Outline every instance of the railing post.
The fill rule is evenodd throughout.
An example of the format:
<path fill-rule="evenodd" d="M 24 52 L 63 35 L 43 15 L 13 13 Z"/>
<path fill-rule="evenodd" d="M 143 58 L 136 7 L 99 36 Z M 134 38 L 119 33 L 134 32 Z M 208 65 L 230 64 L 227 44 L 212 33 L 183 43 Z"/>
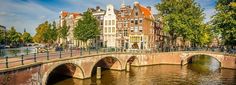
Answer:
<path fill-rule="evenodd" d="M 38 62 L 36 60 L 36 53 L 34 53 L 34 62 Z"/>
<path fill-rule="evenodd" d="M 59 58 L 61 58 L 61 49 L 59 52 Z"/>
<path fill-rule="evenodd" d="M 6 58 L 5 63 L 7 69 L 8 67 L 8 56 L 5 56 L 5 60 Z"/>
<path fill-rule="evenodd" d="M 72 48 L 70 48 L 70 57 L 72 57 Z"/>
<path fill-rule="evenodd" d="M 82 48 L 80 48 L 80 56 L 82 56 Z"/>
<path fill-rule="evenodd" d="M 27 47 L 26 52 L 28 56 L 28 51 L 29 51 Z"/>
<path fill-rule="evenodd" d="M 47 48 L 47 60 L 49 60 L 49 52 Z"/>
<path fill-rule="evenodd" d="M 24 57 L 23 59 L 24 55 L 21 55 L 21 65 L 24 65 Z"/>

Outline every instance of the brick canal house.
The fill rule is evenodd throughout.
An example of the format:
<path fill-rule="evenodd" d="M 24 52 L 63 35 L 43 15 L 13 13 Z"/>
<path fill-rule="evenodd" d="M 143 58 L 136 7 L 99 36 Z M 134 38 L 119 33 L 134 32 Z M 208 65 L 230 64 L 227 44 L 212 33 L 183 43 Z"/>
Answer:
<path fill-rule="evenodd" d="M 71 12 L 61 11 L 60 14 L 59 18 L 60 18 L 59 22 L 59 26 L 62 27 L 64 23 L 69 27 L 69 36 L 68 34 L 67 39 L 66 41 L 68 45 L 69 43 L 69 45 L 74 47 L 75 46 L 79 46 L 83 45 L 83 43 L 79 43 L 79 41 L 74 38 L 73 32 L 74 28 L 76 25 L 78 20 L 82 18 L 82 14 L 75 12 Z M 62 44 L 63 40 L 64 39 L 58 39 L 58 43 Z"/>
<path fill-rule="evenodd" d="M 113 5 L 109 4 L 106 8 L 106 11 L 101 9 L 97 5 L 96 9 L 92 8 L 87 8 L 89 9 L 87 10 L 92 12 L 93 16 L 95 16 L 99 22 L 99 29 L 101 30 L 101 34 L 96 39 L 88 41 L 89 44 L 94 47 L 110 47 L 114 48 L 135 49 L 152 49 L 157 47 L 157 43 L 162 38 L 158 37 L 158 34 L 161 29 L 157 25 L 154 16 L 153 16 L 151 11 L 151 7 L 146 7 L 142 5 L 138 2 L 134 2 L 133 8 L 130 7 L 132 6 L 127 6 L 123 3 L 120 8 L 119 10 L 115 10 Z M 66 25 L 70 26 L 70 34 L 68 37 L 67 41 L 72 43 L 76 46 L 83 47 L 85 46 L 85 43 L 77 41 L 73 38 L 73 33 L 72 31 L 76 24 L 77 20 L 81 18 L 82 15 L 79 13 L 71 13 L 63 11 L 62 11 L 60 15 L 60 26 L 62 26 L 64 21 L 66 21 Z"/>
<path fill-rule="evenodd" d="M 123 48 L 130 49 L 151 49 L 155 48 L 156 42 L 156 38 L 157 32 L 154 32 L 158 29 L 156 28 L 155 27 L 155 23 L 154 25 L 155 20 L 154 16 L 153 16 L 151 11 L 151 7 L 147 7 L 143 6 L 138 2 L 134 2 L 134 5 L 132 9 L 130 6 L 126 6 L 123 4 L 122 4 L 118 14 L 117 17 L 118 22 L 117 27 L 118 31 L 117 38 L 118 46 Z"/>

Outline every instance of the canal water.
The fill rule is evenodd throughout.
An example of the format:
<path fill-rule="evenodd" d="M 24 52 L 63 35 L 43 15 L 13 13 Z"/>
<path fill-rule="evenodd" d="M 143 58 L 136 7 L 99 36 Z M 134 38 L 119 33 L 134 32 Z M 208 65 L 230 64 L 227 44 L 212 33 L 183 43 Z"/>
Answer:
<path fill-rule="evenodd" d="M 220 63 L 215 59 L 211 57 L 207 56 L 195 56 L 189 64 L 184 66 L 174 65 L 157 65 L 153 66 L 137 67 L 131 67 L 131 71 L 130 72 L 122 71 L 117 71 L 107 70 L 102 72 L 102 79 L 98 80 L 97 81 L 94 75 L 91 79 L 89 79 L 81 80 L 73 78 L 68 78 L 59 82 L 55 83 L 55 85 L 236 85 L 236 70 L 226 69 L 220 69 Z"/>
<path fill-rule="evenodd" d="M 22 55 L 27 55 L 32 54 L 36 52 L 36 48 L 32 46 L 33 47 L 26 47 L 14 48 L 0 49 L 0 57 L 8 56 L 9 57 L 16 57 Z"/>

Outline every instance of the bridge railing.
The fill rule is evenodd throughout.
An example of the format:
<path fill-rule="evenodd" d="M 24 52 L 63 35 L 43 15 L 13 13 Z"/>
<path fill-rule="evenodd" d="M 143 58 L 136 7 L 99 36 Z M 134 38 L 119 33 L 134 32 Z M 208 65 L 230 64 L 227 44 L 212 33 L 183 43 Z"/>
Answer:
<path fill-rule="evenodd" d="M 9 68 L 18 66 L 31 64 L 39 62 L 53 60 L 62 58 L 75 57 L 75 56 L 79 57 L 93 55 L 98 54 L 102 54 L 118 52 L 126 52 L 119 49 L 109 48 L 104 48 L 98 49 L 94 48 L 89 49 L 81 48 L 77 48 L 75 49 L 70 49 L 54 51 L 46 50 L 45 52 L 39 53 L 35 53 L 24 55 L 17 55 L 13 57 L 3 56 L 5 57 L 0 57 L 0 69 Z"/>
<path fill-rule="evenodd" d="M 18 66 L 31 64 L 39 62 L 53 60 L 62 58 L 75 57 L 75 56 L 80 57 L 92 55 L 99 54 L 104 54 L 117 52 L 126 53 L 151 53 L 168 52 L 186 51 L 207 51 L 218 52 L 222 52 L 225 54 L 227 54 L 227 52 L 219 48 L 195 48 L 191 47 L 193 48 L 187 48 L 183 49 L 177 48 L 173 48 L 155 49 L 148 49 L 144 50 L 132 49 L 128 49 L 110 48 L 104 48 L 96 49 L 98 48 L 88 49 L 83 48 L 71 49 L 55 51 L 51 51 L 47 50 L 45 52 L 41 53 L 36 53 L 24 55 L 18 55 L 15 57 L 11 57 L 5 56 L 0 58 L 0 70 L 5 68 L 9 68 Z"/>

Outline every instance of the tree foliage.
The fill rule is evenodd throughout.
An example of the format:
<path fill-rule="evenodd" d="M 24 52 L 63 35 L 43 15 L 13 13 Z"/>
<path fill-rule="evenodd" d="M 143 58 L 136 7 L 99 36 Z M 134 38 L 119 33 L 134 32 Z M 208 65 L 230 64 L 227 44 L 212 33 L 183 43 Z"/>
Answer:
<path fill-rule="evenodd" d="M 223 43 L 225 45 L 231 46 L 235 46 L 236 44 L 236 12 L 235 14 L 236 10 L 236 0 L 218 0 L 217 3 L 216 7 L 215 8 L 217 12 L 216 15 L 213 16 L 213 20 L 212 21 L 214 29 L 215 32 L 222 37 Z"/>
<path fill-rule="evenodd" d="M 39 25 L 36 29 L 36 33 L 33 39 L 35 41 L 33 42 L 42 43 L 47 43 L 48 40 L 47 31 L 49 27 L 49 25 L 48 21 L 45 22 Z"/>
<path fill-rule="evenodd" d="M 17 32 L 15 28 L 13 27 L 11 27 L 9 31 L 8 29 L 8 32 L 7 35 L 8 33 L 7 38 L 11 41 L 9 42 L 13 45 L 15 45 L 19 43 L 21 34 Z"/>
<path fill-rule="evenodd" d="M 28 43 L 32 42 L 32 35 L 31 37 L 30 33 L 26 32 L 24 32 L 21 37 L 21 38 L 23 42 L 24 43 Z"/>
<path fill-rule="evenodd" d="M 0 29 L 0 36 L 1 34 L 0 39 L 0 43 L 4 43 L 5 37 L 5 29 Z"/>
<path fill-rule="evenodd" d="M 200 5 L 195 2 L 195 0 L 161 0 L 161 3 L 157 4 L 156 7 L 159 12 L 160 18 L 164 19 L 162 20 L 163 24 L 164 32 L 166 32 L 171 37 L 169 38 L 172 44 L 172 46 L 178 37 L 182 37 L 183 38 L 183 42 L 187 41 L 191 41 L 192 44 L 203 45 L 210 42 L 210 33 L 207 33 L 208 29 L 209 29 L 205 23 L 203 22 L 204 18 L 203 10 L 200 6 Z"/>
<path fill-rule="evenodd" d="M 64 21 L 63 24 L 63 26 L 59 28 L 59 37 L 63 39 L 64 42 L 62 43 L 64 43 L 67 38 L 67 37 L 69 34 L 69 26 L 66 25 L 66 21 Z"/>
<path fill-rule="evenodd" d="M 96 18 L 92 16 L 92 13 L 88 11 L 86 12 L 85 12 L 82 18 L 83 19 L 78 20 L 77 24 L 74 30 L 73 29 L 74 33 L 74 37 L 78 40 L 82 40 L 80 41 L 86 42 L 90 39 L 93 39 L 100 34 L 100 30 L 98 28 L 99 24 L 98 26 L 98 22 Z"/>

